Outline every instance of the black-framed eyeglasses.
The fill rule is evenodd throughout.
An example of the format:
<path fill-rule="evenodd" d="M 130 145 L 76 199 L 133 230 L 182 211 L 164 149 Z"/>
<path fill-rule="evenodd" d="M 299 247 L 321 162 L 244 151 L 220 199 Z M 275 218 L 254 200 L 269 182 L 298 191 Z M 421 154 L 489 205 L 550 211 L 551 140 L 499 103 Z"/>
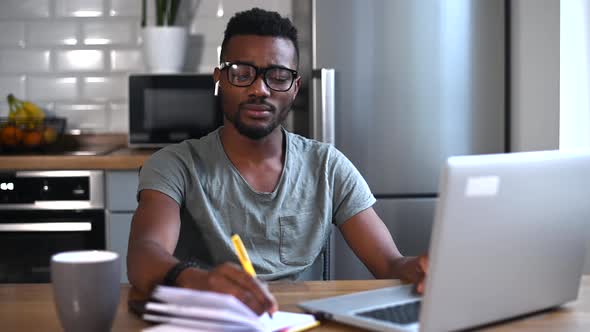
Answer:
<path fill-rule="evenodd" d="M 260 74 L 261 75 L 265 84 L 272 90 L 279 92 L 283 92 L 287 91 L 292 87 L 293 83 L 297 77 L 298 71 L 279 66 L 272 66 L 264 68 L 259 68 L 254 65 L 243 63 L 224 62 L 220 64 L 220 70 L 227 69 L 227 78 L 230 84 L 240 87 L 246 87 L 252 85 Z"/>

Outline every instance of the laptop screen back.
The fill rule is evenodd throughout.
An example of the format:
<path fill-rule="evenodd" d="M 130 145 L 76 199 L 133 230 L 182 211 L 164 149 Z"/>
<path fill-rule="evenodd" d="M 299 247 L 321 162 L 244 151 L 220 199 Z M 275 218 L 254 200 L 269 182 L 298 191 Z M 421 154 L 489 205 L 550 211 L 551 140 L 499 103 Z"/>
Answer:
<path fill-rule="evenodd" d="M 422 331 L 453 330 L 476 326 L 556 306 L 576 298 L 582 273 L 590 223 L 590 153 L 545 151 L 535 152 L 456 157 L 449 158 L 441 176 L 440 195 L 432 233 L 429 274 L 421 310 L 420 325 Z"/>

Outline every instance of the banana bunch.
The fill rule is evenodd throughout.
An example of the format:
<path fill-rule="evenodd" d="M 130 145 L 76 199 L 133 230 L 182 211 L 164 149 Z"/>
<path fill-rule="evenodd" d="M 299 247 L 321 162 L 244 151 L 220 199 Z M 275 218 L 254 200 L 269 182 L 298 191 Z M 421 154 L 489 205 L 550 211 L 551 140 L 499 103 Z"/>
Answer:
<path fill-rule="evenodd" d="M 19 126 L 26 126 L 30 128 L 33 128 L 42 124 L 45 117 L 45 113 L 40 107 L 33 103 L 29 101 L 24 101 L 17 98 L 12 94 L 7 95 L 7 99 L 9 106 L 9 120 L 13 122 Z"/>

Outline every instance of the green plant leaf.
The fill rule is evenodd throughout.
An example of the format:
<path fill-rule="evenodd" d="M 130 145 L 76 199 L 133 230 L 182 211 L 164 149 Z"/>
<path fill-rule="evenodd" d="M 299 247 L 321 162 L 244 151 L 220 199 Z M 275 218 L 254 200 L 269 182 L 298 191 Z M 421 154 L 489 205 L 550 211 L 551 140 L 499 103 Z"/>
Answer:
<path fill-rule="evenodd" d="M 145 27 L 146 25 L 146 18 L 147 14 L 146 3 L 147 0 L 142 0 L 141 17 L 141 27 Z"/>
<path fill-rule="evenodd" d="M 174 25 L 176 20 L 181 0 L 155 0 L 156 20 L 156 26 L 170 26 Z M 142 15 L 141 26 L 145 27 L 147 23 L 146 17 L 147 15 L 146 0 L 142 0 Z"/>
<path fill-rule="evenodd" d="M 171 6 L 170 4 L 170 8 L 168 20 L 168 25 L 174 25 L 176 20 L 179 7 L 180 3 L 180 0 L 170 0 Z"/>
<path fill-rule="evenodd" d="M 165 14 L 166 8 L 166 2 L 168 1 L 162 0 L 155 0 L 156 6 L 156 25 L 160 26 L 164 25 Z"/>

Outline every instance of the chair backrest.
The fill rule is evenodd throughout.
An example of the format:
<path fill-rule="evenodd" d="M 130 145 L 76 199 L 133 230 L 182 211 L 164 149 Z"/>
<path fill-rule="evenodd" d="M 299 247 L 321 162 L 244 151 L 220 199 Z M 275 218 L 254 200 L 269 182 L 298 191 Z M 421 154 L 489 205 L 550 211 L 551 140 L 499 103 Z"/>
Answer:
<path fill-rule="evenodd" d="M 321 253 L 311 266 L 298 277 L 297 280 L 305 281 L 312 280 L 330 280 L 330 239 L 329 237 L 323 248 Z"/>

